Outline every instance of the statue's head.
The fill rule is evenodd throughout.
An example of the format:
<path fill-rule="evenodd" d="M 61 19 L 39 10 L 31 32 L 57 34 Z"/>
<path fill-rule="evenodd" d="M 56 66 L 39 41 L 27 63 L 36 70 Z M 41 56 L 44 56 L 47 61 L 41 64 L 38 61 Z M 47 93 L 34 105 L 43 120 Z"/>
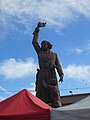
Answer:
<path fill-rule="evenodd" d="M 41 44 L 41 47 L 43 51 L 46 51 L 52 49 L 52 44 L 46 40 L 43 40 Z"/>

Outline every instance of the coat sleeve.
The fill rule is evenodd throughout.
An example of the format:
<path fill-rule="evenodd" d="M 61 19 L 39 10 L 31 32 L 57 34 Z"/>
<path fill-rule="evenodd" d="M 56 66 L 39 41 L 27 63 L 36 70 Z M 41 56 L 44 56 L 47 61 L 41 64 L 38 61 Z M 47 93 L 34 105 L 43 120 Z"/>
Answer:
<path fill-rule="evenodd" d="M 34 35 L 32 41 L 33 46 L 36 52 L 39 53 L 40 49 L 39 42 L 38 44 L 39 34 L 39 28 L 35 28 L 35 30 L 33 34 Z"/>
<path fill-rule="evenodd" d="M 56 55 L 55 65 L 58 73 L 60 77 L 63 75 L 64 75 L 61 64 L 60 64 L 57 54 Z"/>

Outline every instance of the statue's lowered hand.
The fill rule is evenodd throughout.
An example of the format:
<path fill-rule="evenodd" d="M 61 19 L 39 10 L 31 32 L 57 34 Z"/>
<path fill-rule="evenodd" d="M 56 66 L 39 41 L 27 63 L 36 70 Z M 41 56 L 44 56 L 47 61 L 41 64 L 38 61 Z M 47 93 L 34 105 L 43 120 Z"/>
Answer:
<path fill-rule="evenodd" d="M 47 26 L 46 25 L 46 22 L 38 22 L 37 26 L 38 28 L 43 27 Z"/>
<path fill-rule="evenodd" d="M 63 74 L 60 78 L 59 82 L 61 82 L 62 84 L 63 80 Z"/>

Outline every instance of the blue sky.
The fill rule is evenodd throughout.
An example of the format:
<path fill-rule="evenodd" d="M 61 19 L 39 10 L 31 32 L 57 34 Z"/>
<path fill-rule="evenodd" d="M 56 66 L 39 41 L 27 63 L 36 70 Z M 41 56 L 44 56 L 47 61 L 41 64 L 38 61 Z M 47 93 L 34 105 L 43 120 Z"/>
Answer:
<path fill-rule="evenodd" d="M 37 56 L 34 49 L 32 45 L 32 39 L 33 35 L 32 34 L 37 23 L 39 21 L 43 22 L 43 21 L 47 22 L 47 23 L 46 27 L 41 29 L 40 32 L 39 42 L 40 44 L 42 40 L 46 39 L 50 41 L 53 45 L 52 51 L 56 52 L 62 65 L 64 73 L 64 81 L 63 83 L 59 83 L 60 93 L 62 95 L 70 95 L 69 91 L 73 91 L 73 94 L 85 93 L 89 93 L 90 91 L 90 1 L 88 0 L 84 0 L 80 1 L 76 0 L 50 0 L 52 1 L 44 0 L 33 0 L 35 1 L 29 0 L 0 0 L 0 101 L 8 97 L 25 88 L 27 89 L 34 94 L 35 94 L 35 78 L 36 70 L 38 66 Z M 60 78 L 57 75 L 58 79 Z"/>

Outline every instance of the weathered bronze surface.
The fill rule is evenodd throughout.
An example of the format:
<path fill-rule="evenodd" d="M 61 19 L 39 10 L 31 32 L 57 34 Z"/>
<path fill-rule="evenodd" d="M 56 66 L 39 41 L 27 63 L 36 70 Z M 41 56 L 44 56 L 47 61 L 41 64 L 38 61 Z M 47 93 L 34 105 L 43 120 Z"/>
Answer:
<path fill-rule="evenodd" d="M 58 59 L 58 58 L 57 54 L 51 51 L 52 46 L 51 43 L 46 40 L 42 41 L 41 46 L 41 48 L 38 42 L 39 34 L 39 30 L 41 27 L 45 27 L 46 25 L 46 23 L 40 23 L 40 21 L 37 25 L 37 26 L 34 31 L 33 36 L 34 34 L 33 38 L 32 43 L 37 54 L 38 55 L 39 69 L 37 69 L 36 80 L 36 96 L 43 101 L 48 104 L 51 103 L 52 105 L 52 107 L 60 107 L 61 105 L 60 99 L 60 95 L 58 85 L 58 81 L 56 76 L 55 67 L 57 71 L 60 77 L 60 78 L 59 82 L 63 82 L 63 76 L 64 76 L 62 68 Z"/>

